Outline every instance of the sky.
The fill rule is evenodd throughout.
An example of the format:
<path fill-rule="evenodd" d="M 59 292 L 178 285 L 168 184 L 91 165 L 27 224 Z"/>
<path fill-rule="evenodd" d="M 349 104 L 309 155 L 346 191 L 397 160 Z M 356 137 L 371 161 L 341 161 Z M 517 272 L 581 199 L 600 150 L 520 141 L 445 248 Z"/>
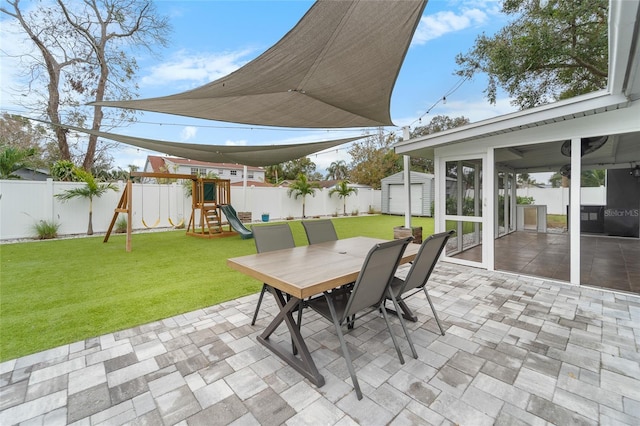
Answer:
<path fill-rule="evenodd" d="M 267 50 L 289 31 L 312 5 L 313 1 L 301 0 L 274 1 L 270 0 L 234 1 L 205 0 L 157 0 L 155 4 L 159 14 L 168 16 L 172 27 L 168 47 L 157 49 L 157 55 L 139 55 L 138 81 L 140 98 L 169 95 L 195 88 L 229 74 Z M 515 111 L 506 95 L 500 92 L 495 106 L 488 103 L 483 92 L 486 87 L 486 75 L 478 75 L 450 93 L 462 80 L 453 73 L 456 69 L 455 56 L 471 49 L 477 36 L 483 33 L 491 35 L 507 23 L 507 17 L 499 13 L 500 3 L 494 0 L 429 0 L 402 66 L 391 98 L 391 116 L 395 126 L 386 127 L 385 131 L 402 135 L 401 127 L 426 125 L 435 115 L 464 116 L 474 122 Z M 286 129 L 241 125 L 146 112 L 138 115 L 138 123 L 109 131 L 116 133 L 168 141 L 223 145 L 255 145 L 312 142 L 361 135 L 364 129 L 332 130 Z M 8 29 L 11 24 L 5 15 L 0 15 L 0 111 L 19 114 L 25 111 L 18 101 L 20 94 L 13 89 L 21 87 L 18 73 L 20 67 L 11 56 L 23 49 Z M 131 163 L 143 169 L 147 155 L 164 155 L 120 143 L 118 148 L 112 151 L 115 166 L 126 170 Z M 333 161 L 342 160 L 350 164 L 349 144 L 334 149 L 309 156 L 322 174 Z M 446 103 L 441 101 L 446 94 Z"/>

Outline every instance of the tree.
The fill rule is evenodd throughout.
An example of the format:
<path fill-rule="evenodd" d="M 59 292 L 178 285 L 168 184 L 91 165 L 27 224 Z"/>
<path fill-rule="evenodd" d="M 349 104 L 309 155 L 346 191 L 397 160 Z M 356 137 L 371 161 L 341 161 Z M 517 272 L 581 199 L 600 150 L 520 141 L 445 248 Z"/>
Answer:
<path fill-rule="evenodd" d="M 14 172 L 26 166 L 30 157 L 33 157 L 36 153 L 35 148 L 19 148 L 4 146 L 0 148 L 0 179 L 22 179 L 20 176 L 15 174 Z"/>
<path fill-rule="evenodd" d="M 581 187 L 599 187 L 605 185 L 606 174 L 606 170 L 602 169 L 595 170 L 586 170 L 581 172 Z"/>
<path fill-rule="evenodd" d="M 517 181 L 520 185 L 522 187 L 530 187 L 536 184 L 537 184 L 536 180 L 529 175 L 529 173 L 521 173 L 517 175 Z"/>
<path fill-rule="evenodd" d="M 469 119 L 463 116 L 452 118 L 448 116 L 438 115 L 433 117 L 429 123 L 425 126 L 419 126 L 410 132 L 410 137 L 413 138 L 441 132 L 453 128 L 465 125 L 470 123 Z M 434 173 L 433 161 L 422 157 L 411 157 L 410 162 L 411 170 L 424 173 Z"/>
<path fill-rule="evenodd" d="M 61 160 L 74 160 L 67 130 L 55 124 L 73 124 L 84 128 L 89 120 L 91 130 L 99 130 L 105 117 L 101 106 L 85 107 L 88 102 L 99 102 L 109 98 L 122 99 L 131 99 L 137 94 L 134 79 L 138 67 L 134 50 L 141 47 L 152 52 L 156 46 L 165 46 L 170 27 L 167 18 L 158 16 L 152 0 L 84 0 L 80 1 L 58 0 L 51 6 L 40 4 L 32 8 L 22 7 L 19 0 L 7 0 L 8 7 L 0 7 L 0 12 L 13 17 L 28 39 L 25 43 L 31 43 L 35 51 L 28 51 L 19 56 L 30 76 L 25 84 L 29 89 L 27 99 L 33 103 L 26 108 L 36 110 L 54 124 L 53 128 Z M 93 168 L 97 153 L 97 136 L 89 135 L 81 166 L 87 171 Z M 133 120 L 133 111 L 117 110 L 108 117 L 115 121 L 113 125 Z M 46 86 L 44 93 L 39 90 Z"/>
<path fill-rule="evenodd" d="M 549 179 L 549 183 L 551 184 L 552 188 L 560 188 L 562 185 L 563 176 L 558 172 L 555 172 Z"/>
<path fill-rule="evenodd" d="M 50 169 L 50 173 L 54 180 L 61 181 L 71 182 L 80 180 L 76 174 L 76 166 L 71 161 L 67 160 L 59 160 L 52 165 Z"/>
<path fill-rule="evenodd" d="M 18 116 L 4 113 L 0 118 L 0 145 L 7 147 L 12 147 L 21 150 L 35 149 L 34 155 L 30 156 L 29 163 L 32 167 L 44 168 L 47 166 L 50 155 L 46 142 L 46 129 L 41 125 L 33 125 L 31 120 Z"/>
<path fill-rule="evenodd" d="M 398 172 L 403 169 L 401 157 L 394 152 L 392 146 L 396 141 L 395 135 L 391 134 L 384 136 L 381 131 L 377 135 L 372 135 L 361 141 L 355 142 L 348 151 L 352 158 L 352 165 L 349 174 L 351 180 L 358 183 L 372 186 L 375 189 L 380 189 L 381 185 L 381 180 L 385 177 Z"/>
<path fill-rule="evenodd" d="M 309 195 L 315 196 L 315 189 L 319 188 L 319 184 L 316 182 L 309 182 L 307 178 L 304 174 L 299 174 L 297 178 L 289 187 L 287 192 L 289 197 L 293 194 L 295 199 L 302 195 L 302 217 L 305 218 L 306 217 L 305 212 L 306 196 Z"/>
<path fill-rule="evenodd" d="M 343 160 L 338 160 L 331 163 L 327 169 L 327 174 L 326 178 L 329 180 L 343 180 L 347 179 L 348 175 L 348 168 L 346 162 Z"/>
<path fill-rule="evenodd" d="M 349 187 L 347 182 L 349 181 L 343 180 L 333 188 L 329 192 L 329 196 L 331 196 L 335 193 L 337 193 L 339 198 L 343 198 L 343 212 L 344 216 L 348 215 L 346 214 L 346 198 L 352 194 L 358 192 L 357 188 Z"/>
<path fill-rule="evenodd" d="M 505 0 L 502 4 L 502 10 L 506 15 L 516 16 L 514 20 L 493 36 L 482 35 L 477 38 L 472 49 L 465 54 L 457 54 L 456 61 L 459 66 L 456 74 L 470 78 L 479 71 L 488 74 L 488 86 L 485 92 L 490 102 L 495 104 L 498 85 L 514 98 L 513 104 L 524 109 L 594 91 L 606 87 L 608 70 L 608 0 L 549 0 L 545 2 L 538 0 Z"/>
<path fill-rule="evenodd" d="M 278 165 L 273 165 L 265 167 L 265 180 L 273 184 L 279 184 L 284 178 L 284 174 L 282 164 L 276 164 Z"/>
<path fill-rule="evenodd" d="M 75 175 L 87 185 L 83 187 L 70 189 L 54 196 L 64 202 L 76 197 L 89 198 L 89 217 L 87 235 L 93 235 L 92 218 L 92 211 L 93 213 L 92 202 L 94 197 L 98 198 L 100 197 L 109 190 L 118 191 L 118 187 L 111 183 L 103 184 L 98 184 L 91 173 L 79 168 L 75 168 Z"/>
<path fill-rule="evenodd" d="M 293 180 L 297 179 L 300 174 L 308 176 L 314 173 L 316 169 L 316 164 L 307 157 L 305 157 L 295 160 L 288 161 L 282 164 L 282 178 L 286 180 Z"/>

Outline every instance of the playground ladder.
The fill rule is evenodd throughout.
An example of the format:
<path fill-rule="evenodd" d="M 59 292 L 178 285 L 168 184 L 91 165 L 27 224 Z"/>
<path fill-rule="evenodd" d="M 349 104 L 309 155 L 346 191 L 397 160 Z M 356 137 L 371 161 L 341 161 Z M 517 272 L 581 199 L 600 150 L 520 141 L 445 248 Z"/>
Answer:
<path fill-rule="evenodd" d="M 220 214 L 218 213 L 218 209 L 217 205 L 210 205 L 212 206 L 202 205 L 202 211 L 204 216 L 207 223 L 208 231 L 210 235 L 223 232 Z"/>

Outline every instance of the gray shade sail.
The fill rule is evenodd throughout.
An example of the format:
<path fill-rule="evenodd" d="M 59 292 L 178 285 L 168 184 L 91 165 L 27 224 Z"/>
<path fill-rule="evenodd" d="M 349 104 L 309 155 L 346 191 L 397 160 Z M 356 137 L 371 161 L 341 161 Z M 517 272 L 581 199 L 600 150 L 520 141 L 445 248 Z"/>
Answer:
<path fill-rule="evenodd" d="M 316 2 L 295 27 L 270 49 L 249 63 L 227 76 L 190 91 L 163 97 L 126 101 L 104 101 L 96 105 L 142 110 L 237 123 L 286 127 L 319 128 L 360 127 L 392 125 L 389 109 L 392 90 L 411 40 L 426 4 L 425 0 L 361 0 L 349 1 L 321 0 Z"/>
<path fill-rule="evenodd" d="M 236 163 L 255 167 L 273 165 L 304 157 L 311 154 L 365 137 L 361 136 L 319 142 L 283 145 L 245 146 L 217 145 L 208 145 L 161 141 L 86 129 L 68 125 L 58 125 L 69 130 L 89 134 L 134 146 L 188 159 L 210 162 L 225 163 Z M 54 125 L 50 122 L 44 123 Z"/>

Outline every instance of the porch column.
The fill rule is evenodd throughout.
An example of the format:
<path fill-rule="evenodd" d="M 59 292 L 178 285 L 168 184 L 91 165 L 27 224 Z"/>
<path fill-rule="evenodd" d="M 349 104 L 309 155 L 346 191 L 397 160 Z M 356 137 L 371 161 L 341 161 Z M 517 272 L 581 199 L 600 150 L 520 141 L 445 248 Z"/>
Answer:
<path fill-rule="evenodd" d="M 494 252 L 495 246 L 494 241 L 496 237 L 496 214 L 497 186 L 495 165 L 494 148 L 491 147 L 487 149 L 486 160 L 483 165 L 484 181 L 482 185 L 483 189 L 482 200 L 483 204 L 482 208 L 483 228 L 482 232 L 483 238 L 482 244 L 483 252 L 483 260 L 489 271 L 494 271 Z"/>
<path fill-rule="evenodd" d="M 580 285 L 580 215 L 581 195 L 580 191 L 581 179 L 581 138 L 574 138 L 571 141 L 571 166 L 570 195 L 569 221 L 570 223 L 569 229 L 570 241 L 570 283 Z"/>
<path fill-rule="evenodd" d="M 404 184 L 406 205 L 405 210 L 405 220 L 404 227 L 411 230 L 411 192 L 410 169 L 410 156 L 404 154 L 403 158 L 404 170 Z M 403 140 L 405 141 L 410 139 L 410 134 L 409 127 L 404 126 L 403 129 Z"/>

